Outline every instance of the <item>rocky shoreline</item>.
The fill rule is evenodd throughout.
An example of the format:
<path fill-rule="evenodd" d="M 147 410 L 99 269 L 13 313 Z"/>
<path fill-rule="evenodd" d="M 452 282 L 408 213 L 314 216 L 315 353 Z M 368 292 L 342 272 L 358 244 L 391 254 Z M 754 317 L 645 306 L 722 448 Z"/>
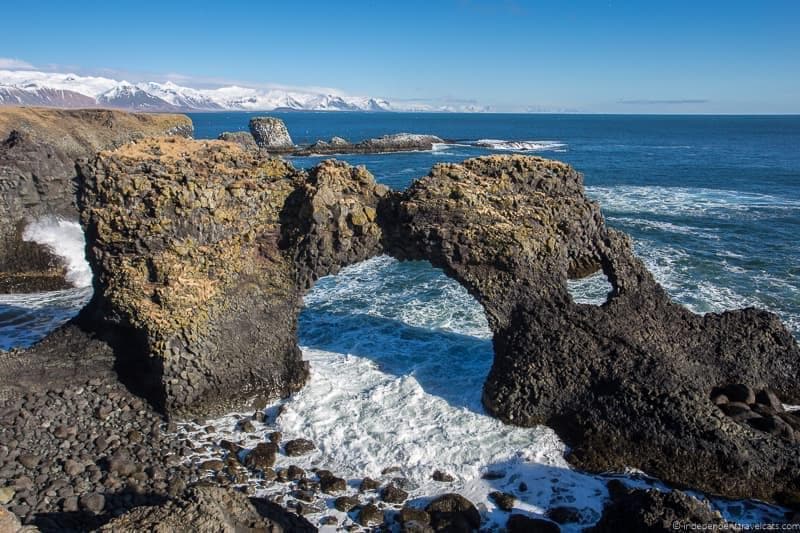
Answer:
<path fill-rule="evenodd" d="M 585 197 L 581 175 L 565 163 L 516 155 L 481 157 L 454 164 L 439 164 L 405 191 L 390 191 L 365 169 L 330 160 L 304 171 L 266 153 L 289 148 L 288 133 L 272 120 L 260 120 L 253 146 L 240 134 L 227 142 L 187 140 L 171 121 L 165 138 L 129 131 L 131 142 L 63 154 L 52 179 L 75 181 L 77 196 L 40 197 L 30 214 L 79 213 L 94 279 L 94 298 L 77 318 L 29 349 L 0 353 L 0 476 L 7 481 L 0 494 L 14 515 L 45 530 L 108 528 L 127 531 L 175 519 L 202 528 L 220 519 L 233 528 L 247 524 L 275 531 L 314 528 L 300 517 L 337 508 L 337 525 L 374 527 L 397 518 L 405 531 L 469 531 L 481 527 L 481 512 L 456 494 L 404 507 L 408 494 L 399 475 L 375 481 L 346 480 L 324 470 L 274 469 L 275 457 L 310 451 L 313 442 L 285 442 L 271 430 L 263 406 L 300 390 L 309 376 L 295 339 L 303 294 L 321 277 L 380 254 L 429 262 L 463 285 L 484 307 L 494 338 L 494 363 L 483 389 L 483 405 L 503 422 L 523 426 L 547 424 L 571 447 L 570 463 L 593 473 L 637 468 L 676 487 L 688 487 L 731 498 L 757 498 L 797 508 L 800 495 L 799 423 L 781 404 L 799 404 L 800 351 L 794 338 L 775 315 L 755 308 L 700 316 L 671 301 L 637 257 L 628 237 L 606 226 L 598 205 Z M 722 520 L 699 501 L 677 491 L 668 496 L 610 486 L 611 499 L 596 531 L 627 527 L 659 529 L 671 519 Z M 259 434 L 262 441 L 250 449 L 237 442 L 193 442 L 179 421 L 193 420 L 199 433 L 208 417 L 245 408 L 253 413 L 241 419 L 242 434 Z M 558 531 L 557 523 L 575 521 L 568 508 L 553 513 L 547 520 L 514 514 L 514 494 L 495 493 L 491 499 L 510 514 L 509 531 Z M 603 270 L 614 290 L 602 306 L 575 304 L 565 282 Z M 283 487 L 281 499 L 270 502 L 229 493 L 231 487 L 247 488 L 250 476 Z M 46 141 L 24 142 L 36 148 L 16 163 L 14 150 L 3 152 L 7 167 L 23 183 L 25 165 L 51 150 Z M 24 212 L 10 192 L 0 213 L 10 221 Z"/>

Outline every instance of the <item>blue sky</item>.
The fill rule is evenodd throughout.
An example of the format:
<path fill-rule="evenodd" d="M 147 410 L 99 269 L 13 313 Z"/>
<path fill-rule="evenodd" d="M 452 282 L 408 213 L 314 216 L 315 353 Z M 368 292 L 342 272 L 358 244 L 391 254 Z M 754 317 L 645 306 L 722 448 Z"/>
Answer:
<path fill-rule="evenodd" d="M 471 101 L 500 110 L 562 110 L 635 113 L 800 113 L 800 1 L 677 0 L 605 1 L 405 0 L 401 2 L 362 1 L 242 2 L 161 2 L 116 0 L 99 2 L 9 2 L 4 5 L 0 46 L 0 65 L 10 65 L 12 59 L 38 68 L 136 79 L 171 80 L 191 86 L 237 83 L 329 87 L 351 94 L 434 102 Z"/>

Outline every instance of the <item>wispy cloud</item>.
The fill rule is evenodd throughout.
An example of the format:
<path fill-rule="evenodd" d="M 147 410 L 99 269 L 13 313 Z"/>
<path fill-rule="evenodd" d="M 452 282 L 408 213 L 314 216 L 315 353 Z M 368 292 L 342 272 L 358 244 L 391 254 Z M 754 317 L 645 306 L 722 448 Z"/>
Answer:
<path fill-rule="evenodd" d="M 23 70 L 36 68 L 31 64 L 22 60 L 14 58 L 8 58 L 0 57 L 0 68 L 7 69 L 16 69 Z"/>
<path fill-rule="evenodd" d="M 636 99 L 626 100 L 624 99 L 617 102 L 621 104 L 640 105 L 672 105 L 695 104 L 705 104 L 711 101 L 707 99 Z"/>

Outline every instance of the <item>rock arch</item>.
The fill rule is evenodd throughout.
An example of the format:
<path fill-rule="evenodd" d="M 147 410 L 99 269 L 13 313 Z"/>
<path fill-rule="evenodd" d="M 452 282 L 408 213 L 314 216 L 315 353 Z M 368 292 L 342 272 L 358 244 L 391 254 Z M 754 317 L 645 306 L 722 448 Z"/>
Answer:
<path fill-rule="evenodd" d="M 133 380 L 147 381 L 150 395 L 171 416 L 221 411 L 254 396 L 278 397 L 300 389 L 308 374 L 294 340 L 301 295 L 318 277 L 384 252 L 401 259 L 426 259 L 465 286 L 484 307 L 494 336 L 495 361 L 482 393 L 486 407 L 504 421 L 518 425 L 549 424 L 572 447 L 571 462 L 592 471 L 636 467 L 667 481 L 733 497 L 782 498 L 800 491 L 800 453 L 793 433 L 800 420 L 774 407 L 757 416 L 772 423 L 755 428 L 746 418 L 729 416 L 711 401 L 712 390 L 733 383 L 774 391 L 782 401 L 799 403 L 800 354 L 796 341 L 773 314 L 751 309 L 699 316 L 672 302 L 634 253 L 628 237 L 606 227 L 598 205 L 585 198 L 581 176 L 568 165 L 535 157 L 497 156 L 439 165 L 405 191 L 395 193 L 376 183 L 367 170 L 328 160 L 307 172 L 228 143 L 157 138 L 103 153 L 81 168 L 80 214 L 87 232 L 89 256 L 95 275 L 95 298 L 77 321 L 123 353 L 142 371 Z M 568 278 L 582 277 L 602 268 L 614 289 L 602 307 L 574 304 L 565 285 Z"/>

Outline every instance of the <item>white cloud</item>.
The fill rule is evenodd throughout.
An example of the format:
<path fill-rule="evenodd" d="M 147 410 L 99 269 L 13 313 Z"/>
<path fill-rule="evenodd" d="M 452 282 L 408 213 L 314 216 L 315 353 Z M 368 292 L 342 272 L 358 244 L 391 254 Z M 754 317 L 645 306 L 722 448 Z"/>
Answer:
<path fill-rule="evenodd" d="M 0 68 L 5 69 L 31 69 L 35 68 L 31 63 L 14 58 L 8 58 L 0 57 Z"/>

